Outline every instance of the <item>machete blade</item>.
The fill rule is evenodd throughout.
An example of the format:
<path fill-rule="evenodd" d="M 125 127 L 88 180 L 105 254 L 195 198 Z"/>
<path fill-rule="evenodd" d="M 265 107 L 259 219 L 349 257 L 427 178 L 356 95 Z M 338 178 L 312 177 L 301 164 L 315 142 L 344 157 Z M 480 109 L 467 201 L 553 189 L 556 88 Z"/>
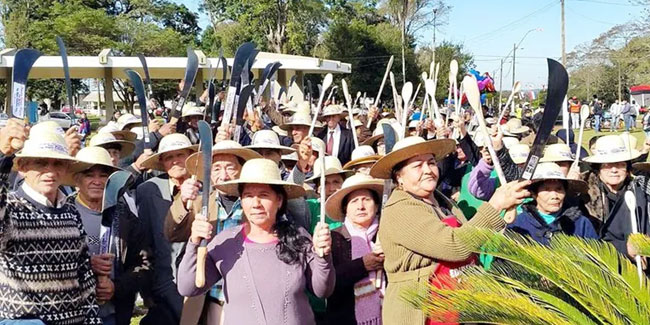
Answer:
<path fill-rule="evenodd" d="M 217 117 L 214 112 L 214 103 L 216 95 L 216 89 L 215 85 L 213 81 L 210 81 L 208 85 L 208 105 L 206 109 L 206 113 L 205 116 L 207 117 L 207 113 L 209 110 L 211 115 L 210 118 L 212 123 L 215 123 Z M 205 118 L 206 121 L 208 119 L 206 118 Z"/>
<path fill-rule="evenodd" d="M 172 111 L 171 115 L 174 122 L 181 118 L 182 114 L 182 109 L 189 94 L 193 86 L 198 70 L 198 58 L 194 51 L 189 47 L 187 49 L 187 61 L 184 79 L 183 87 L 179 96 L 179 100 L 172 105 Z"/>
<path fill-rule="evenodd" d="M 118 170 L 111 174 L 107 179 L 104 191 L 102 206 L 102 212 L 117 205 L 119 199 L 129 187 L 133 184 L 134 180 L 131 173 L 123 170 Z"/>
<path fill-rule="evenodd" d="M 135 71 L 131 69 L 125 69 L 125 73 L 129 78 L 136 94 L 140 108 L 140 113 L 142 121 L 143 135 L 145 149 L 151 149 L 148 128 L 149 118 L 147 110 L 147 99 L 145 91 L 143 82 L 141 76 Z"/>
<path fill-rule="evenodd" d="M 252 85 L 245 85 L 241 90 L 239 96 L 239 100 L 236 117 L 236 123 L 239 127 L 243 122 L 243 114 L 245 110 L 246 106 L 246 104 L 250 98 L 251 95 L 254 88 L 254 86 Z"/>
<path fill-rule="evenodd" d="M 139 59 L 143 68 L 144 73 L 145 77 L 145 82 L 148 89 L 148 98 L 152 96 L 152 85 L 150 76 L 147 63 L 146 61 L 146 57 L 141 53 L 140 53 L 136 55 Z"/>
<path fill-rule="evenodd" d="M 25 118 L 25 89 L 29 73 L 35 61 L 39 58 L 41 54 L 39 51 L 32 49 L 22 49 L 17 51 L 14 57 L 14 61 L 12 71 L 12 102 L 11 117 L 23 119 Z"/>
<path fill-rule="evenodd" d="M 67 105 L 70 109 L 70 113 L 74 116 L 74 108 L 72 107 L 73 103 L 72 96 L 71 81 L 68 61 L 67 52 L 64 41 L 60 36 L 56 36 L 56 39 L 59 50 L 60 55 L 62 59 L 64 73 L 64 77 L 66 90 L 66 95 Z"/>
<path fill-rule="evenodd" d="M 549 58 L 548 60 L 548 90 L 545 109 L 544 109 L 542 119 L 530 152 L 525 165 L 521 178 L 527 180 L 532 179 L 539 160 L 543 154 L 543 149 L 547 141 L 559 114 L 561 110 L 563 102 L 568 90 L 569 79 L 568 74 L 565 68 L 561 63 Z"/>
<path fill-rule="evenodd" d="M 231 123 L 233 112 L 235 109 L 237 93 L 241 82 L 241 73 L 244 65 L 251 54 L 255 49 L 255 45 L 250 42 L 246 42 L 239 47 L 236 52 L 230 76 L 230 80 L 225 106 L 223 109 L 224 112 L 222 122 L 222 126 Z"/>
<path fill-rule="evenodd" d="M 391 152 L 397 140 L 395 131 L 391 125 L 387 123 L 383 123 L 382 126 L 384 140 L 385 150 L 385 154 L 387 154 Z"/>

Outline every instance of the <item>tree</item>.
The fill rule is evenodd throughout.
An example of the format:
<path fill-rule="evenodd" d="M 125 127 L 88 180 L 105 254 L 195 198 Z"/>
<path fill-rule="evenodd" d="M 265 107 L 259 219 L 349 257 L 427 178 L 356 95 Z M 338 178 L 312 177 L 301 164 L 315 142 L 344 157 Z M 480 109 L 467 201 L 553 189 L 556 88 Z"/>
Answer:
<path fill-rule="evenodd" d="M 473 56 L 465 51 L 462 44 L 456 44 L 446 41 L 436 47 L 435 52 L 435 61 L 440 64 L 438 79 L 438 83 L 436 89 L 436 100 L 443 101 L 447 98 L 449 87 L 449 68 L 451 60 L 455 59 L 459 65 L 458 77 L 460 85 L 460 79 L 471 69 L 475 68 Z M 419 71 L 425 71 L 428 73 L 432 56 L 432 52 L 431 47 L 422 47 L 417 53 L 417 61 Z"/>

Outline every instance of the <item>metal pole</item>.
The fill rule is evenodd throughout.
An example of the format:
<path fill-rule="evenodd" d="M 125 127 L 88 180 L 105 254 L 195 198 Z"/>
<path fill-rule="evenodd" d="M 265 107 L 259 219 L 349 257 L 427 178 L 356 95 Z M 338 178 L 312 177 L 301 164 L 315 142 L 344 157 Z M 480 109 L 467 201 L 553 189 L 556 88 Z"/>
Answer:
<path fill-rule="evenodd" d="M 515 66 L 516 66 L 515 62 L 516 58 L 516 51 L 517 47 L 516 43 L 514 44 L 513 45 L 513 54 L 512 71 L 512 83 L 514 86 L 515 82 Z"/>
<path fill-rule="evenodd" d="M 499 95 L 498 108 L 499 114 L 501 111 L 502 98 L 502 94 L 503 88 L 502 90 L 503 76 L 503 66 L 504 60 L 503 57 L 500 61 L 500 72 L 499 77 L 500 75 L 499 82 Z"/>
<path fill-rule="evenodd" d="M 565 1 L 561 0 L 561 37 L 562 57 L 562 63 L 565 67 L 566 65 L 566 52 L 565 48 L 566 48 L 565 27 Z"/>

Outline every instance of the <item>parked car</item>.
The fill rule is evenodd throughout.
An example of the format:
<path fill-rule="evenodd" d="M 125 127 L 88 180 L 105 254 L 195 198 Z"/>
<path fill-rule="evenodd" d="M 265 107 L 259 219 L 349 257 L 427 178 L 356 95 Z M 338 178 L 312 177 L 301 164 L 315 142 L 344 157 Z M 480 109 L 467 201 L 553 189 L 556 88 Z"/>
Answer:
<path fill-rule="evenodd" d="M 57 112 L 49 112 L 44 116 L 40 118 L 41 121 L 45 121 L 50 120 L 55 122 L 65 130 L 69 129 L 71 126 L 76 125 L 76 121 L 69 113 Z"/>
<path fill-rule="evenodd" d="M 4 113 L 0 113 L 0 128 L 4 127 L 7 124 L 9 117 L 8 115 Z"/>

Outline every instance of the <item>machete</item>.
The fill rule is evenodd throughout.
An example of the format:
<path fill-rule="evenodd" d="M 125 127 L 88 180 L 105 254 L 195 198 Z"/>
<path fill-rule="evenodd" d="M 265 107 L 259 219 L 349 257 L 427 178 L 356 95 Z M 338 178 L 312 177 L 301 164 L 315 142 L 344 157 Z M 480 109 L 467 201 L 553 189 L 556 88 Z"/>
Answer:
<path fill-rule="evenodd" d="M 271 78 L 277 71 L 282 65 L 281 63 L 276 61 L 266 66 L 270 69 L 267 72 L 265 68 L 266 75 L 267 76 L 263 75 L 261 80 L 262 84 L 259 88 L 257 95 L 255 99 L 255 104 L 259 104 L 260 100 L 269 84 L 271 80 Z"/>
<path fill-rule="evenodd" d="M 187 61 L 184 79 L 184 84 L 179 96 L 179 100 L 175 102 L 173 106 L 172 106 L 170 123 L 175 124 L 181 118 L 183 106 L 193 86 L 198 70 L 198 58 L 194 51 L 189 47 L 187 49 Z"/>
<path fill-rule="evenodd" d="M 12 105 L 10 113 L 12 118 L 18 118 L 24 120 L 26 116 L 25 111 L 25 93 L 26 85 L 29 73 L 35 61 L 39 58 L 41 54 L 39 51 L 32 49 L 22 49 L 17 51 L 14 57 L 12 72 Z M 23 141 L 18 139 L 12 139 L 11 144 L 12 148 L 17 150 L 23 147 Z"/>
<path fill-rule="evenodd" d="M 71 85 L 70 72 L 68 62 L 67 50 L 66 49 L 65 44 L 60 36 L 56 36 L 56 40 L 59 50 L 63 65 L 65 85 L 66 89 L 66 104 L 70 109 L 70 113 L 73 119 L 75 118 L 75 114 L 73 104 L 73 99 Z"/>
<path fill-rule="evenodd" d="M 221 90 L 225 90 L 227 85 L 228 66 L 227 61 L 223 55 L 223 49 L 220 49 L 219 60 L 221 61 L 222 75 Z"/>
<path fill-rule="evenodd" d="M 228 88 L 225 106 L 221 109 L 224 111 L 221 126 L 225 126 L 231 123 L 236 104 L 238 88 L 241 82 L 241 74 L 243 67 L 251 53 L 255 50 L 253 43 L 249 42 L 243 44 L 237 49 L 231 71 L 229 87 Z"/>
<path fill-rule="evenodd" d="M 212 131 L 210 126 L 207 122 L 200 120 L 198 124 L 200 143 L 199 145 L 201 154 L 200 158 L 202 161 L 202 180 L 203 184 L 202 189 L 202 199 L 201 214 L 205 221 L 209 220 L 209 212 L 208 208 L 210 199 L 210 186 L 212 163 L 212 145 L 213 141 L 212 136 Z M 205 284 L 205 262 L 207 254 L 207 239 L 202 238 L 197 253 L 197 263 L 195 281 L 196 288 L 202 288 Z"/>
<path fill-rule="evenodd" d="M 129 78 L 131 82 L 137 97 L 139 106 L 140 106 L 140 111 L 142 122 L 144 145 L 145 150 L 152 150 L 149 136 L 148 123 L 148 116 L 146 104 L 147 102 L 147 98 L 145 93 L 144 86 L 141 76 L 135 71 L 131 69 L 126 69 L 125 72 Z"/>
<path fill-rule="evenodd" d="M 552 59 L 548 58 L 548 89 L 546 103 L 543 113 L 542 119 L 525 165 L 521 178 L 527 180 L 531 179 L 538 164 L 539 160 L 543 154 L 543 149 L 547 142 L 562 107 L 562 103 L 567 93 L 568 89 L 569 79 L 568 74 L 564 66 L 560 63 Z"/>
<path fill-rule="evenodd" d="M 218 114 L 215 109 L 215 108 L 216 87 L 213 81 L 210 81 L 208 85 L 208 105 L 205 112 L 210 111 L 210 123 L 213 124 L 217 122 Z M 207 114 L 208 113 L 204 114 L 204 120 L 207 120 Z"/>
<path fill-rule="evenodd" d="M 147 87 L 147 98 L 151 98 L 153 94 L 152 87 L 152 85 L 149 72 L 148 67 L 146 60 L 146 57 L 141 53 L 137 54 L 137 56 L 139 59 L 143 68 L 145 78 L 145 82 Z"/>
<path fill-rule="evenodd" d="M 239 142 L 241 131 L 244 121 L 243 114 L 250 99 L 250 97 L 254 88 L 254 85 L 245 85 L 241 90 L 239 96 L 239 100 L 236 114 L 235 125 L 235 129 L 233 139 L 234 141 Z"/>

